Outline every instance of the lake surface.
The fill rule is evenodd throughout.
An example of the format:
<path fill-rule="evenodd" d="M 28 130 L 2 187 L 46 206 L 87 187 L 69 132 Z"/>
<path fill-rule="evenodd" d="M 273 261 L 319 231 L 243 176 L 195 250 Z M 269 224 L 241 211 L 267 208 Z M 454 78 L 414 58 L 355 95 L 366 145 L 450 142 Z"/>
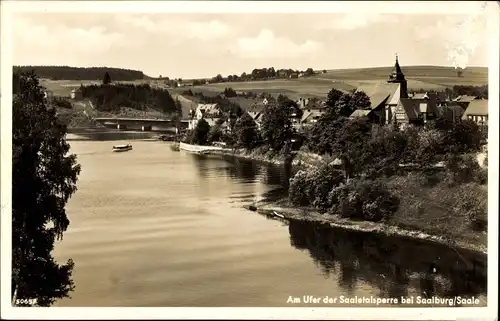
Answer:
<path fill-rule="evenodd" d="M 71 299 L 62 299 L 55 306 L 156 307 L 211 307 L 376 306 L 372 304 L 341 301 L 341 297 L 363 299 L 414 297 L 414 303 L 402 306 L 416 306 L 417 297 L 440 297 L 459 296 L 478 299 L 479 306 L 486 306 L 486 257 L 426 243 L 345 231 L 315 224 L 294 221 L 287 223 L 270 219 L 242 208 L 244 204 L 263 198 L 281 197 L 285 194 L 290 169 L 213 156 L 204 156 L 172 151 L 166 142 L 139 140 L 147 137 L 148 133 L 87 134 L 85 138 L 69 135 L 72 152 L 77 154 L 82 170 L 78 184 L 78 190 L 67 205 L 67 212 L 71 223 L 61 242 L 56 243 L 55 256 L 61 263 L 71 257 L 75 263 L 73 275 L 76 287 Z M 134 150 L 124 153 L 111 153 L 112 144 L 132 142 Z M 337 302 L 315 304 L 306 302 L 304 296 L 337 298 Z"/>

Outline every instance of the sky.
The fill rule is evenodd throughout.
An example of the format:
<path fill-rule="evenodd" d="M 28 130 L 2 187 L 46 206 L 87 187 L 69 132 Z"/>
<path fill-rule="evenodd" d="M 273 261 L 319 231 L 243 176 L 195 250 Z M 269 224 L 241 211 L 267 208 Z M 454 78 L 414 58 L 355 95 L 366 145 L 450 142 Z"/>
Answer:
<path fill-rule="evenodd" d="M 438 14 L 387 14 L 365 11 L 361 12 L 331 13 L 172 13 L 88 12 L 28 12 L 16 13 L 13 17 L 12 37 L 13 65 L 64 65 L 84 67 L 103 66 L 142 70 L 147 75 L 155 77 L 160 75 L 175 78 L 198 78 L 250 72 L 255 68 L 267 67 L 301 69 L 335 69 L 392 66 L 397 52 L 401 65 L 488 66 L 485 17 L 480 15 Z"/>

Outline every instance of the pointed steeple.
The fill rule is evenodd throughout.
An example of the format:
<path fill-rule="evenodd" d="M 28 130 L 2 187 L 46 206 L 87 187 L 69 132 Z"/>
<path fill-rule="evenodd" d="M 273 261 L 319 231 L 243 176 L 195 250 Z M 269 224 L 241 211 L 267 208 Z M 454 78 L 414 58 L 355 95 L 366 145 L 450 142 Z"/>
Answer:
<path fill-rule="evenodd" d="M 398 61 L 398 56 L 396 52 L 396 59 L 394 68 L 389 78 L 389 81 L 397 81 L 397 82 L 406 80 L 405 79 L 405 77 L 402 71 Z"/>
<path fill-rule="evenodd" d="M 398 83 L 401 85 L 400 90 L 400 98 L 408 98 L 407 87 L 407 82 L 398 61 L 398 56 L 396 53 L 396 58 L 394 67 L 392 72 L 390 76 L 389 77 L 388 83 Z"/>

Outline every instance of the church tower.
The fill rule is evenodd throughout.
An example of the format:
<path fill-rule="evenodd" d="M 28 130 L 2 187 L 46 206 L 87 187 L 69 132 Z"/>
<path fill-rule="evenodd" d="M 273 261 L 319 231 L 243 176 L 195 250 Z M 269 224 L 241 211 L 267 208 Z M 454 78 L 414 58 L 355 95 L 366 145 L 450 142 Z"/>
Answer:
<path fill-rule="evenodd" d="M 408 98 L 407 86 L 407 82 L 399 64 L 397 53 L 396 55 L 396 59 L 394 68 L 390 76 L 389 77 L 388 83 L 399 83 L 401 88 L 400 94 L 400 98 Z"/>

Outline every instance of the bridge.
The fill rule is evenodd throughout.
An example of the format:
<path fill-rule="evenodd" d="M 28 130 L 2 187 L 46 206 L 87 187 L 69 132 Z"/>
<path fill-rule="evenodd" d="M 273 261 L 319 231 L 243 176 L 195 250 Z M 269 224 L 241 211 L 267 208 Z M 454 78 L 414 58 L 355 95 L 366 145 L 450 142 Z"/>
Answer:
<path fill-rule="evenodd" d="M 127 129 L 147 131 L 158 130 L 175 129 L 175 124 L 172 120 L 165 119 L 154 119 L 138 118 L 114 117 L 116 118 L 108 117 L 99 117 L 94 119 L 95 121 L 106 126 L 112 126 L 118 129 Z M 188 128 L 189 120 L 187 119 L 183 119 L 179 122 L 181 130 L 182 129 Z"/>

